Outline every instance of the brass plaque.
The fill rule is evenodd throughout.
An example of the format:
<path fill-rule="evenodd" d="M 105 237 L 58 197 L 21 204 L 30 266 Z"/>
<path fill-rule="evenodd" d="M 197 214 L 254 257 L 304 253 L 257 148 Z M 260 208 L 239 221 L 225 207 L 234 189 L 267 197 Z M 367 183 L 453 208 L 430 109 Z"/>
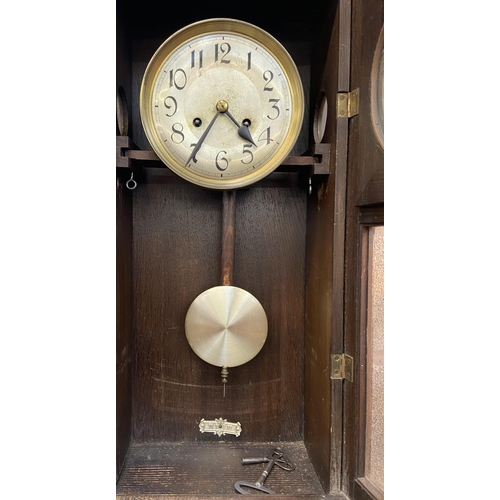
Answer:
<path fill-rule="evenodd" d="M 242 431 L 241 423 L 237 422 L 235 423 L 229 422 L 225 419 L 220 418 L 213 420 L 209 420 L 201 419 L 199 426 L 200 432 L 204 433 L 207 432 L 211 432 L 215 435 L 222 436 L 228 434 L 234 435 L 237 437 L 239 437 Z"/>

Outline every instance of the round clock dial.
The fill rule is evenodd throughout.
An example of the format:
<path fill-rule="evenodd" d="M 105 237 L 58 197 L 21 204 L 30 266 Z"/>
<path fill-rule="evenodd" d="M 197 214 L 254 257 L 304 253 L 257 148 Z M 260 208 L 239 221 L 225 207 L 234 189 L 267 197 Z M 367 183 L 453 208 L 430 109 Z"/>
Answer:
<path fill-rule="evenodd" d="M 140 106 L 142 122 L 149 142 L 162 161 L 181 177 L 201 186 L 217 189 L 232 189 L 250 184 L 264 177 L 277 168 L 289 153 L 297 138 L 302 124 L 304 103 L 301 80 L 294 62 L 279 42 L 263 30 L 245 22 L 227 19 L 213 19 L 193 24 L 177 32 L 160 47 L 151 60 L 146 70 L 141 89 Z"/>

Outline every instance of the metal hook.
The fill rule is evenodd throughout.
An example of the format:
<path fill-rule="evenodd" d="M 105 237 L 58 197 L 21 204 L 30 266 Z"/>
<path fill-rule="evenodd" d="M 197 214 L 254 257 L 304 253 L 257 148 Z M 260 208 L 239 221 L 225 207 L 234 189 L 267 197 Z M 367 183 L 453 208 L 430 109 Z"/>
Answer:
<path fill-rule="evenodd" d="M 133 172 L 131 172 L 131 178 L 126 182 L 126 186 L 129 190 L 133 190 L 137 187 L 137 183 L 133 178 Z"/>

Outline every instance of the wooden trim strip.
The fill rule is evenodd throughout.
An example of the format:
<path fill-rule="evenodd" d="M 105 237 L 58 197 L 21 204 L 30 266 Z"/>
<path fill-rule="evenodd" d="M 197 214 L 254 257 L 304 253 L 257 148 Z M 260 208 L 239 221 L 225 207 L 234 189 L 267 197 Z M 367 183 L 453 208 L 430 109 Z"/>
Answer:
<path fill-rule="evenodd" d="M 333 253 L 333 269 L 332 330 L 331 353 L 344 352 L 344 344 L 345 268 L 346 205 L 348 150 L 348 118 L 337 118 L 335 184 L 334 215 Z M 332 430 L 330 481 L 330 491 L 340 490 L 342 486 L 343 452 L 344 445 L 343 398 L 343 381 L 332 381 Z M 351 0 L 340 0 L 339 7 L 339 55 L 338 92 L 348 92 L 350 80 L 351 14 Z"/>
<path fill-rule="evenodd" d="M 354 487 L 355 494 L 355 498 L 361 500 L 384 500 L 384 492 L 373 483 L 366 477 L 356 479 Z"/>

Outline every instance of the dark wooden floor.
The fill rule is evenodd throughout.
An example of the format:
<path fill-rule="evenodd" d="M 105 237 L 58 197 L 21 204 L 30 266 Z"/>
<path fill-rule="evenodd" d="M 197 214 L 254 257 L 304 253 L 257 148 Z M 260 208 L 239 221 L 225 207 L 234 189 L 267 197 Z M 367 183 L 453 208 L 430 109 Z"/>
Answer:
<path fill-rule="evenodd" d="M 235 481 L 243 480 L 255 483 L 260 475 L 266 464 L 241 465 L 240 458 L 265 456 L 277 444 L 269 443 L 239 443 L 222 441 L 207 443 L 176 443 L 132 444 L 129 450 L 124 468 L 117 484 L 117 497 L 121 500 L 144 499 L 170 499 L 178 497 L 184 500 L 192 499 L 241 498 L 234 488 Z M 303 442 L 287 442 L 278 444 L 296 466 L 296 470 L 288 472 L 275 467 L 265 483 L 266 487 L 272 490 L 282 498 L 337 499 L 347 498 L 342 495 L 336 497 L 325 494 L 309 460 Z"/>

